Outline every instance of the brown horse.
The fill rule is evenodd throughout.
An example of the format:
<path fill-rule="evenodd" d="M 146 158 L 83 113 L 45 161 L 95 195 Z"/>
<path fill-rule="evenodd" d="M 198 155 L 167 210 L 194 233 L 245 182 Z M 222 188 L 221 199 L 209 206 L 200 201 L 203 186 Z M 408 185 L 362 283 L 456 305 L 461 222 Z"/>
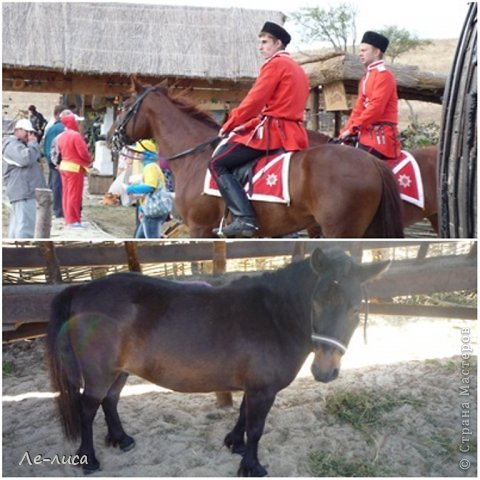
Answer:
<path fill-rule="evenodd" d="M 77 460 L 87 474 L 99 469 L 93 443 L 93 421 L 99 408 L 103 408 L 108 430 L 107 445 L 117 446 L 124 451 L 132 450 L 136 441 L 124 431 L 117 409 L 120 394 L 129 374 L 135 374 L 154 383 L 181 392 L 244 391 L 237 423 L 224 440 L 226 446 L 242 456 L 238 473 L 242 476 L 264 476 L 267 472 L 258 459 L 257 450 L 267 416 L 278 393 L 293 381 L 310 352 L 316 353 L 310 370 L 317 381 L 328 382 L 337 379 L 342 356 L 359 321 L 358 312 L 362 297 L 362 285 L 386 269 L 389 262 L 358 265 L 345 252 L 315 249 L 310 258 L 262 275 L 242 278 L 218 287 L 165 280 L 134 273 L 115 274 L 81 285 L 67 287 L 53 301 L 47 336 L 49 365 L 54 387 L 61 394 L 56 398 L 65 435 L 72 440 L 81 437 Z"/>
<path fill-rule="evenodd" d="M 324 237 L 404 237 L 401 222 L 401 204 L 395 179 L 390 169 L 382 162 L 365 152 L 338 145 L 324 145 L 295 153 L 291 160 L 289 181 L 291 205 L 262 202 L 252 202 L 257 217 L 260 237 L 277 237 L 300 231 L 318 225 Z M 175 178 L 177 210 L 189 228 L 192 237 L 212 237 L 212 229 L 219 225 L 226 208 L 222 199 L 202 194 L 206 171 L 213 150 L 211 144 L 218 134 L 219 126 L 209 115 L 184 98 L 171 96 L 164 83 L 153 86 L 145 86 L 134 79 L 135 100 L 124 116 L 114 135 L 114 143 L 131 142 L 144 138 L 155 138 L 160 152 L 169 157 L 176 156 L 168 162 Z"/>
<path fill-rule="evenodd" d="M 434 231 L 438 234 L 438 210 L 437 187 L 437 180 L 438 174 L 437 168 L 438 146 L 429 146 L 429 147 L 413 149 L 410 152 L 417 161 L 421 173 L 423 184 L 425 203 L 424 210 L 406 201 L 403 201 L 402 218 L 404 228 L 414 224 L 425 218 L 429 220 Z M 319 132 L 309 131 L 309 141 L 311 146 L 321 145 L 326 143 L 332 138 Z"/>

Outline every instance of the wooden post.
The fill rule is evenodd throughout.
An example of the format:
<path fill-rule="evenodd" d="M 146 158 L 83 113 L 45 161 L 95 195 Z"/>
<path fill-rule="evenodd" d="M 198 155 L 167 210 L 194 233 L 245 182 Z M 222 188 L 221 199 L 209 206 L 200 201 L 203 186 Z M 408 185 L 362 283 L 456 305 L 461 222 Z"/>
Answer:
<path fill-rule="evenodd" d="M 296 241 L 294 245 L 294 250 L 292 256 L 292 261 L 299 261 L 304 259 L 305 257 L 305 242 L 303 241 Z"/>
<path fill-rule="evenodd" d="M 341 124 L 341 112 L 339 111 L 335 111 L 334 114 L 334 137 L 338 137 L 339 136 L 342 125 Z"/>
<path fill-rule="evenodd" d="M 221 275 L 225 273 L 226 269 L 226 241 L 213 241 L 213 275 Z"/>
<path fill-rule="evenodd" d="M 226 262 L 227 258 L 226 253 L 226 241 L 213 241 L 213 275 L 221 275 L 225 273 L 226 269 Z M 217 406 L 222 407 L 229 407 L 233 406 L 233 400 L 231 392 L 216 392 Z M 228 322 L 228 315 L 227 317 L 226 317 Z"/>
<path fill-rule="evenodd" d="M 37 188 L 35 191 L 35 196 L 37 204 L 36 209 L 36 217 L 34 238 L 50 238 L 53 212 L 53 194 L 52 190 L 45 188 Z"/>
<path fill-rule="evenodd" d="M 311 108 L 311 115 L 309 128 L 315 131 L 319 131 L 319 101 L 320 103 L 319 87 L 317 86 L 311 90 L 310 95 L 311 100 L 310 104 Z"/>
<path fill-rule="evenodd" d="M 38 242 L 38 246 L 43 257 L 45 259 L 47 271 L 47 282 L 55 284 L 62 283 L 62 278 L 60 266 L 56 253 L 54 243 L 51 241 L 41 241 L 43 242 Z"/>
<path fill-rule="evenodd" d="M 138 259 L 137 243 L 133 241 L 125 241 L 125 249 L 127 254 L 127 258 L 129 271 L 134 272 L 142 272 L 141 265 Z"/>

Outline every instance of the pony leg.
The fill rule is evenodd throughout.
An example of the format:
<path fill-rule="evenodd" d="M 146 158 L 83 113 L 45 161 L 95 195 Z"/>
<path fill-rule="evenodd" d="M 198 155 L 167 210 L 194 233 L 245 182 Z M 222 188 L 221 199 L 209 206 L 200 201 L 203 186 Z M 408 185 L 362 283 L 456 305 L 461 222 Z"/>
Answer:
<path fill-rule="evenodd" d="M 238 472 L 238 476 L 263 476 L 267 475 L 267 470 L 258 462 L 258 444 L 263 432 L 266 418 L 274 402 L 276 394 L 268 391 L 257 391 L 253 392 L 246 392 L 246 425 L 247 441 L 245 453 L 240 464 Z"/>
<path fill-rule="evenodd" d="M 126 434 L 123 428 L 119 417 L 117 408 L 119 397 L 128 377 L 128 373 L 122 372 L 117 378 L 109 390 L 106 397 L 102 400 L 102 406 L 105 416 L 106 423 L 108 428 L 108 433 L 106 437 L 106 445 L 109 446 L 120 447 L 121 450 L 125 452 L 131 450 L 135 445 L 135 440 Z"/>
<path fill-rule="evenodd" d="M 80 406 L 81 439 L 81 444 L 77 452 L 77 454 L 81 460 L 84 455 L 87 459 L 86 464 L 81 461 L 84 473 L 90 473 L 100 469 L 100 465 L 95 456 L 93 441 L 93 421 L 101 402 L 98 398 L 89 395 L 84 392 L 79 400 Z"/>
<path fill-rule="evenodd" d="M 231 432 L 227 434 L 224 440 L 224 444 L 230 449 L 232 453 L 236 453 L 242 455 L 244 454 L 246 449 L 245 438 L 245 427 L 246 423 L 245 408 L 245 396 L 244 394 L 240 408 L 240 412 L 239 417 L 236 424 Z"/>

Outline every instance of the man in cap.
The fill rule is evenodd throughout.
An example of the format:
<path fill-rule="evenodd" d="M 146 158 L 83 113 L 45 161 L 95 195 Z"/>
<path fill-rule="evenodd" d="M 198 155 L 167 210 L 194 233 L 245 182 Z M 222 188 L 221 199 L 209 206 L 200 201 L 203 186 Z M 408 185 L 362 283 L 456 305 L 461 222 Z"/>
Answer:
<path fill-rule="evenodd" d="M 260 43 L 259 50 L 265 61 L 253 86 L 239 106 L 233 110 L 219 133 L 226 138 L 215 151 L 209 167 L 230 212 L 234 217 L 232 222 L 222 229 L 221 235 L 225 237 L 252 237 L 256 230 L 255 214 L 243 188 L 232 173 L 233 169 L 265 154 L 277 150 L 294 151 L 308 148 L 308 138 L 303 122 L 304 112 L 309 93 L 309 81 L 303 70 L 290 56 L 285 49 L 292 38 L 284 28 L 272 22 L 266 22 L 259 35 Z M 214 229 L 215 235 L 220 233 L 218 229 Z"/>
<path fill-rule="evenodd" d="M 35 188 L 46 188 L 46 183 L 39 163 L 40 159 L 40 150 L 35 131 L 29 119 L 21 119 L 16 122 L 13 135 L 4 138 L 2 147 L 3 167 L 3 179 L 6 193 L 11 205 L 9 227 L 8 238 L 23 239 L 34 237 L 36 211 Z"/>
<path fill-rule="evenodd" d="M 340 137 L 344 139 L 352 135 L 358 135 L 359 147 L 382 159 L 398 158 L 400 151 L 400 144 L 397 131 L 398 119 L 398 100 L 396 79 L 391 71 L 386 68 L 383 59 L 383 55 L 388 47 L 389 41 L 385 36 L 372 31 L 366 31 L 360 44 L 359 57 L 365 68 L 365 74 L 360 81 L 358 98 L 350 116 L 345 126 L 341 132 Z"/>

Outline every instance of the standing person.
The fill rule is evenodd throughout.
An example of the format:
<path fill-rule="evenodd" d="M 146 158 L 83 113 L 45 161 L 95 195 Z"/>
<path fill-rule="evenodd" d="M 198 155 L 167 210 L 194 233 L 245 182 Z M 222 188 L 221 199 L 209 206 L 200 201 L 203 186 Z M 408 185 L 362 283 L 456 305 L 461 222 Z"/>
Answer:
<path fill-rule="evenodd" d="M 13 239 L 34 238 L 36 210 L 35 188 L 46 188 L 45 180 L 39 163 L 40 159 L 40 151 L 35 130 L 28 119 L 21 119 L 16 122 L 13 135 L 3 138 L 3 178 L 7 196 L 11 204 L 9 228 L 8 236 Z"/>
<path fill-rule="evenodd" d="M 134 237 L 139 239 L 152 238 L 160 238 L 161 234 L 161 226 L 167 218 L 169 214 L 159 217 L 150 217 L 144 214 L 142 207 L 146 195 L 152 193 L 159 188 L 166 188 L 164 175 L 159 165 L 159 158 L 155 151 L 147 150 L 142 146 L 148 142 L 143 140 L 137 143 L 133 150 L 137 152 L 143 151 L 143 162 L 144 166 L 142 182 L 134 185 L 128 185 L 126 192 L 130 195 L 143 195 L 143 198 L 137 201 L 137 207 L 138 223 Z"/>
<path fill-rule="evenodd" d="M 260 43 L 259 51 L 265 60 L 258 77 L 250 91 L 240 105 L 232 111 L 230 116 L 220 131 L 221 136 L 228 136 L 227 140 L 221 143 L 214 153 L 209 167 L 229 210 L 234 218 L 232 222 L 222 229 L 222 237 L 252 237 L 256 230 L 256 224 L 254 211 L 242 187 L 232 173 L 233 169 L 269 152 L 280 149 L 292 151 L 308 148 L 307 134 L 303 124 L 304 112 L 309 93 L 309 81 L 304 71 L 290 56 L 285 50 L 291 39 L 290 35 L 283 27 L 271 22 L 266 22 L 259 35 Z M 214 229 L 214 233 L 219 234 L 219 229 Z"/>
<path fill-rule="evenodd" d="M 29 118 L 31 122 L 34 129 L 36 129 L 38 142 L 40 142 L 42 138 L 46 125 L 47 125 L 47 121 L 43 115 L 39 112 L 37 110 L 35 105 L 31 105 L 28 107 L 29 113 Z"/>
<path fill-rule="evenodd" d="M 56 105 L 54 108 L 54 122 L 51 127 L 46 130 L 44 141 L 44 153 L 49 169 L 48 187 L 53 191 L 53 211 L 56 218 L 63 218 L 62 199 L 62 186 L 60 173 L 56 166 L 52 161 L 51 155 L 52 143 L 57 136 L 66 129 L 60 119 L 60 114 L 67 108 L 63 105 Z"/>
<path fill-rule="evenodd" d="M 77 121 L 75 115 L 71 114 L 60 117 L 65 130 L 57 139 L 57 149 L 61 156 L 61 161 L 59 167 L 62 185 L 62 207 L 66 225 L 74 227 L 82 227 L 81 218 L 81 214 L 84 180 L 86 169 L 92 164 L 92 159 L 83 136 L 79 133 Z"/>
<path fill-rule="evenodd" d="M 400 144 L 397 131 L 398 121 L 398 100 L 396 79 L 391 71 L 385 67 L 383 56 L 390 41 L 382 35 L 368 30 L 364 35 L 360 44 L 359 57 L 366 70 L 359 84 L 359 91 L 357 101 L 347 122 L 340 135 L 341 140 L 358 133 L 358 146 L 381 159 L 394 159 L 400 156 Z"/>

